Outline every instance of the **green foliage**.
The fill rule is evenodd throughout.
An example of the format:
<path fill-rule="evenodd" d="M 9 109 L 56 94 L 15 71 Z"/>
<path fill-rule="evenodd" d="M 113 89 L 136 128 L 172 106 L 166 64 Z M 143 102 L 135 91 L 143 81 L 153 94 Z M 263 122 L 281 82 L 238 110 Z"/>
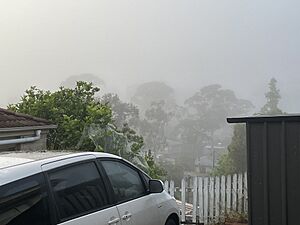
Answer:
<path fill-rule="evenodd" d="M 234 163 L 234 173 L 242 172 L 246 172 L 247 168 L 247 152 L 246 133 L 246 126 L 243 124 L 237 124 L 236 126 L 235 124 L 232 140 L 229 146 L 228 145 L 229 156 L 232 160 Z"/>
<path fill-rule="evenodd" d="M 150 153 L 145 157 L 140 153 L 144 145 L 144 138 L 138 134 L 127 124 L 138 117 L 138 111 L 136 107 L 131 104 L 121 102 L 117 95 L 109 94 L 104 96 L 101 102 L 94 97 L 100 89 L 89 83 L 78 81 L 75 88 L 70 88 L 60 87 L 59 90 L 54 92 L 46 91 L 33 87 L 27 90 L 19 103 L 7 106 L 11 110 L 46 119 L 58 125 L 57 129 L 51 130 L 48 136 L 47 144 L 49 149 L 71 150 L 98 151 L 107 152 L 121 156 L 135 164 L 147 172 L 153 177 L 157 178 L 165 175 L 165 173 L 154 161 Z M 118 123 L 117 127 L 114 123 Z"/>
<path fill-rule="evenodd" d="M 224 154 L 219 158 L 217 166 L 214 169 L 212 173 L 213 176 L 218 176 L 223 175 L 234 174 L 235 172 L 234 163 L 232 159 L 230 158 L 229 154 Z"/>
<path fill-rule="evenodd" d="M 83 131 L 85 127 L 93 123 L 96 123 L 105 126 L 111 122 L 112 118 L 112 113 L 110 108 L 103 104 L 96 103 L 94 100 L 95 93 L 99 92 L 99 88 L 95 87 L 90 83 L 78 82 L 74 89 L 62 87 L 59 90 L 52 93 L 49 91 L 44 91 L 35 87 L 32 87 L 27 90 L 19 103 L 7 106 L 9 109 L 14 111 L 23 113 L 46 119 L 58 125 L 57 129 L 51 130 L 48 136 L 48 149 L 63 149 L 94 150 L 95 147 L 91 141 L 85 140 L 82 145 L 78 146 L 77 144 L 81 137 Z"/>
<path fill-rule="evenodd" d="M 260 112 L 260 114 L 269 115 L 273 115 L 280 114 L 284 113 L 278 107 L 279 102 L 281 98 L 280 94 L 280 90 L 278 89 L 277 88 L 276 83 L 277 85 L 277 80 L 274 78 L 272 78 L 269 83 L 269 90 L 265 95 L 267 101 L 265 105 L 262 108 Z"/>
<path fill-rule="evenodd" d="M 148 172 L 152 177 L 156 178 L 160 178 L 165 175 L 165 171 L 155 162 L 154 157 L 149 149 L 153 150 L 151 143 L 149 139 L 153 135 L 158 138 L 157 128 L 156 123 L 155 114 L 152 114 L 151 121 L 150 123 L 148 120 L 139 121 L 139 111 L 137 107 L 132 104 L 123 102 L 119 99 L 118 95 L 114 94 L 105 94 L 100 100 L 104 105 L 104 103 L 112 107 L 113 116 L 113 120 L 114 124 L 117 124 L 117 129 L 110 130 L 111 134 L 107 137 L 103 137 L 106 139 L 105 144 L 106 142 L 105 148 L 109 148 L 111 152 L 120 155 L 125 158 L 134 163 L 146 172 Z M 131 128 L 131 126 L 138 127 L 141 135 L 137 134 L 136 131 Z M 141 150 L 150 152 L 143 157 Z M 153 122 L 156 125 L 151 126 Z M 110 141 L 106 140 L 110 138 Z M 147 145 L 144 145 L 146 141 Z M 122 145 L 118 145 L 119 142 Z"/>
<path fill-rule="evenodd" d="M 213 174 L 216 175 L 225 175 L 244 172 L 247 170 L 247 160 L 246 151 L 247 153 L 246 144 L 246 130 L 245 125 L 242 124 L 238 124 L 234 126 L 234 131 L 231 143 L 228 147 L 228 153 L 222 155 L 218 162 L 218 166 L 214 169 Z"/>
<path fill-rule="evenodd" d="M 234 173 L 245 172 L 247 169 L 246 151 L 247 153 L 246 144 L 246 130 L 245 125 L 239 125 L 234 125 L 234 131 L 231 143 L 228 147 L 228 153 L 221 157 L 216 168 L 214 169 L 213 173 L 217 175 L 230 174 Z M 272 78 L 269 83 L 269 91 L 265 95 L 266 99 L 266 103 L 261 109 L 259 114 L 270 115 L 283 114 L 282 110 L 278 108 L 279 101 L 281 97 L 280 94 L 280 90 L 276 86 L 277 82 L 276 79 Z"/>
<path fill-rule="evenodd" d="M 163 168 L 159 166 L 155 163 L 154 158 L 150 150 L 146 155 L 145 158 L 146 161 L 148 166 L 148 171 L 147 171 L 150 176 L 154 179 L 161 179 L 167 175 L 167 173 Z"/>

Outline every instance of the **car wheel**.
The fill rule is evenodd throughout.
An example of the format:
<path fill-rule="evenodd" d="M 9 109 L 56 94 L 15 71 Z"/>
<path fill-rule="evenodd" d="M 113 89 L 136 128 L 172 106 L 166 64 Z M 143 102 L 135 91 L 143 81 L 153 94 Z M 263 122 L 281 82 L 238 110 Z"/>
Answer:
<path fill-rule="evenodd" d="M 169 219 L 166 223 L 165 225 L 177 225 L 177 224 L 173 219 Z"/>

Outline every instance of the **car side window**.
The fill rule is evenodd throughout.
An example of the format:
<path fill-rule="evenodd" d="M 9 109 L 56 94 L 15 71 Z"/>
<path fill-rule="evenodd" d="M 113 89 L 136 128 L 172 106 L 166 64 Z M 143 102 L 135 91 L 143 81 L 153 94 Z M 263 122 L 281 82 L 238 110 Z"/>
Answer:
<path fill-rule="evenodd" d="M 103 166 L 111 184 L 113 188 L 113 190 L 118 202 L 122 202 L 134 199 L 142 196 L 146 194 L 146 191 L 138 172 L 134 169 L 129 166 L 128 166 L 123 163 L 116 161 L 101 161 L 102 165 Z"/>
<path fill-rule="evenodd" d="M 38 174 L 14 182 L 6 185 L 2 186 L 0 190 L 0 225 L 18 225 L 22 224 L 39 225 L 50 225 L 50 219 L 48 210 L 47 206 L 48 204 L 47 202 L 48 198 L 47 194 L 43 175 Z"/>
<path fill-rule="evenodd" d="M 78 164 L 61 169 L 49 173 L 49 178 L 52 189 L 57 207 L 59 216 L 61 220 L 65 220 L 80 216 L 106 207 L 109 205 L 109 201 L 104 184 L 101 178 L 98 170 L 94 162 L 90 162 L 86 163 Z"/>

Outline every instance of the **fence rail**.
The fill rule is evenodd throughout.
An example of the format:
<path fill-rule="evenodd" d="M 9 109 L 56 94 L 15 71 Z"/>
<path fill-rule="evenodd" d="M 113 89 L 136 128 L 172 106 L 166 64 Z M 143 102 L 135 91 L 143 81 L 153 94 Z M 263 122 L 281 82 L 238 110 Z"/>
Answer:
<path fill-rule="evenodd" d="M 182 216 L 182 222 L 189 220 L 194 223 L 212 224 L 224 221 L 225 215 L 231 212 L 247 213 L 248 209 L 247 177 L 247 173 L 243 174 L 238 174 L 216 177 L 187 177 L 182 179 L 181 183 L 181 187 L 175 187 L 174 181 L 165 181 L 165 190 L 173 196 L 181 196 L 180 201 Z"/>

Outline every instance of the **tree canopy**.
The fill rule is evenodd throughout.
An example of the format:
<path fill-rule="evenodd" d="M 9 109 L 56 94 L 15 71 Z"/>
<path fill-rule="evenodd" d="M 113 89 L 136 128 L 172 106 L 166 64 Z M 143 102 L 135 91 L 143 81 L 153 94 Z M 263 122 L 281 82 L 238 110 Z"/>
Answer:
<path fill-rule="evenodd" d="M 95 94 L 101 90 L 97 87 L 93 87 L 91 83 L 77 82 L 76 88 L 70 88 L 60 87 L 58 91 L 53 92 L 41 90 L 36 87 L 32 87 L 26 91 L 22 97 L 20 103 L 9 105 L 8 108 L 14 111 L 24 113 L 38 117 L 44 118 L 58 125 L 57 129 L 50 131 L 47 144 L 49 149 L 94 150 L 95 147 L 91 141 L 87 139 L 83 141 L 78 145 L 80 139 L 81 139 L 84 128 L 95 122 L 103 127 L 111 123 L 112 117 L 112 111 L 107 105 L 101 104 L 95 102 Z"/>
<path fill-rule="evenodd" d="M 218 83 L 213 85 L 205 86 L 200 91 L 196 93 L 185 101 L 185 105 L 187 106 L 190 111 L 190 116 L 196 120 L 200 123 L 202 128 L 208 131 L 213 132 L 218 129 L 226 123 L 225 118 L 229 116 L 241 115 L 249 111 L 253 106 L 251 102 L 247 100 L 242 99 L 238 99 L 233 91 L 228 89 L 223 89 Z"/>
<path fill-rule="evenodd" d="M 122 103 L 117 95 L 108 95 L 104 96 L 103 101 L 99 101 L 95 96 L 100 89 L 89 83 L 78 81 L 75 88 L 60 87 L 59 90 L 53 92 L 41 90 L 36 87 L 29 88 L 21 98 L 20 102 L 16 104 L 12 104 L 8 106 L 10 110 L 44 118 L 58 125 L 57 129 L 51 130 L 48 136 L 47 144 L 49 149 L 58 150 L 65 150 L 102 151 L 112 153 L 123 157 L 132 162 L 149 173 L 154 177 L 158 177 L 165 174 L 163 170 L 154 162 L 151 154 L 143 155 L 141 151 L 144 145 L 143 137 L 137 134 L 135 130 L 128 125 L 128 114 L 132 113 L 131 117 L 138 114 L 137 109 L 130 104 Z M 120 125 L 119 127 L 114 124 L 117 120 Z"/>
<path fill-rule="evenodd" d="M 167 108 L 174 107 L 176 104 L 173 88 L 162 82 L 152 81 L 154 82 L 150 82 L 144 83 L 138 86 L 131 100 L 135 104 L 139 107 L 142 112 L 143 112 L 151 106 L 153 102 L 159 102 L 164 101 L 166 106 L 169 107 Z"/>
<path fill-rule="evenodd" d="M 269 83 L 269 85 L 268 83 L 269 89 L 267 93 L 265 93 L 266 101 L 265 105 L 261 108 L 260 113 L 260 114 L 271 115 L 281 114 L 283 113 L 281 109 L 279 109 L 278 105 L 281 98 L 280 91 L 277 87 L 277 80 L 274 78 L 272 78 Z"/>
<path fill-rule="evenodd" d="M 232 140 L 228 148 L 228 153 L 222 156 L 218 163 L 218 165 L 213 172 L 216 174 L 228 174 L 244 172 L 247 170 L 247 166 L 246 151 L 247 153 L 246 144 L 246 129 L 245 125 L 241 124 L 236 124 L 234 128 Z M 282 114 L 283 112 L 278 106 L 281 97 L 280 95 L 280 91 L 277 87 L 277 82 L 275 78 L 272 78 L 268 85 L 268 90 L 265 95 L 266 101 L 265 105 L 263 106 L 258 114 L 271 115 Z"/>
<path fill-rule="evenodd" d="M 247 170 L 247 159 L 246 138 L 246 128 L 244 124 L 238 124 L 234 126 L 233 136 L 231 142 L 228 147 L 228 153 L 222 155 L 218 162 L 218 166 L 214 169 L 213 173 L 216 175 L 232 174 L 237 173 L 246 172 Z"/>
<path fill-rule="evenodd" d="M 185 101 L 185 104 L 187 112 L 182 118 L 175 129 L 185 151 L 181 157 L 186 161 L 185 163 L 190 170 L 194 165 L 195 159 L 199 157 L 205 146 L 214 146 L 217 139 L 216 132 L 221 129 L 225 129 L 227 125 L 226 122 L 226 117 L 231 116 L 240 115 L 249 111 L 253 106 L 250 101 L 237 98 L 235 94 L 232 90 L 222 88 L 221 85 L 215 84 L 201 88 L 199 92 L 196 93 Z"/>
<path fill-rule="evenodd" d="M 122 102 L 117 94 L 109 93 L 104 95 L 99 99 L 100 104 L 101 103 L 107 105 L 112 109 L 112 118 L 115 125 L 120 128 L 126 124 L 130 124 L 132 126 L 137 127 L 137 125 L 139 118 L 139 111 L 138 107 L 131 103 L 123 102 Z"/>

